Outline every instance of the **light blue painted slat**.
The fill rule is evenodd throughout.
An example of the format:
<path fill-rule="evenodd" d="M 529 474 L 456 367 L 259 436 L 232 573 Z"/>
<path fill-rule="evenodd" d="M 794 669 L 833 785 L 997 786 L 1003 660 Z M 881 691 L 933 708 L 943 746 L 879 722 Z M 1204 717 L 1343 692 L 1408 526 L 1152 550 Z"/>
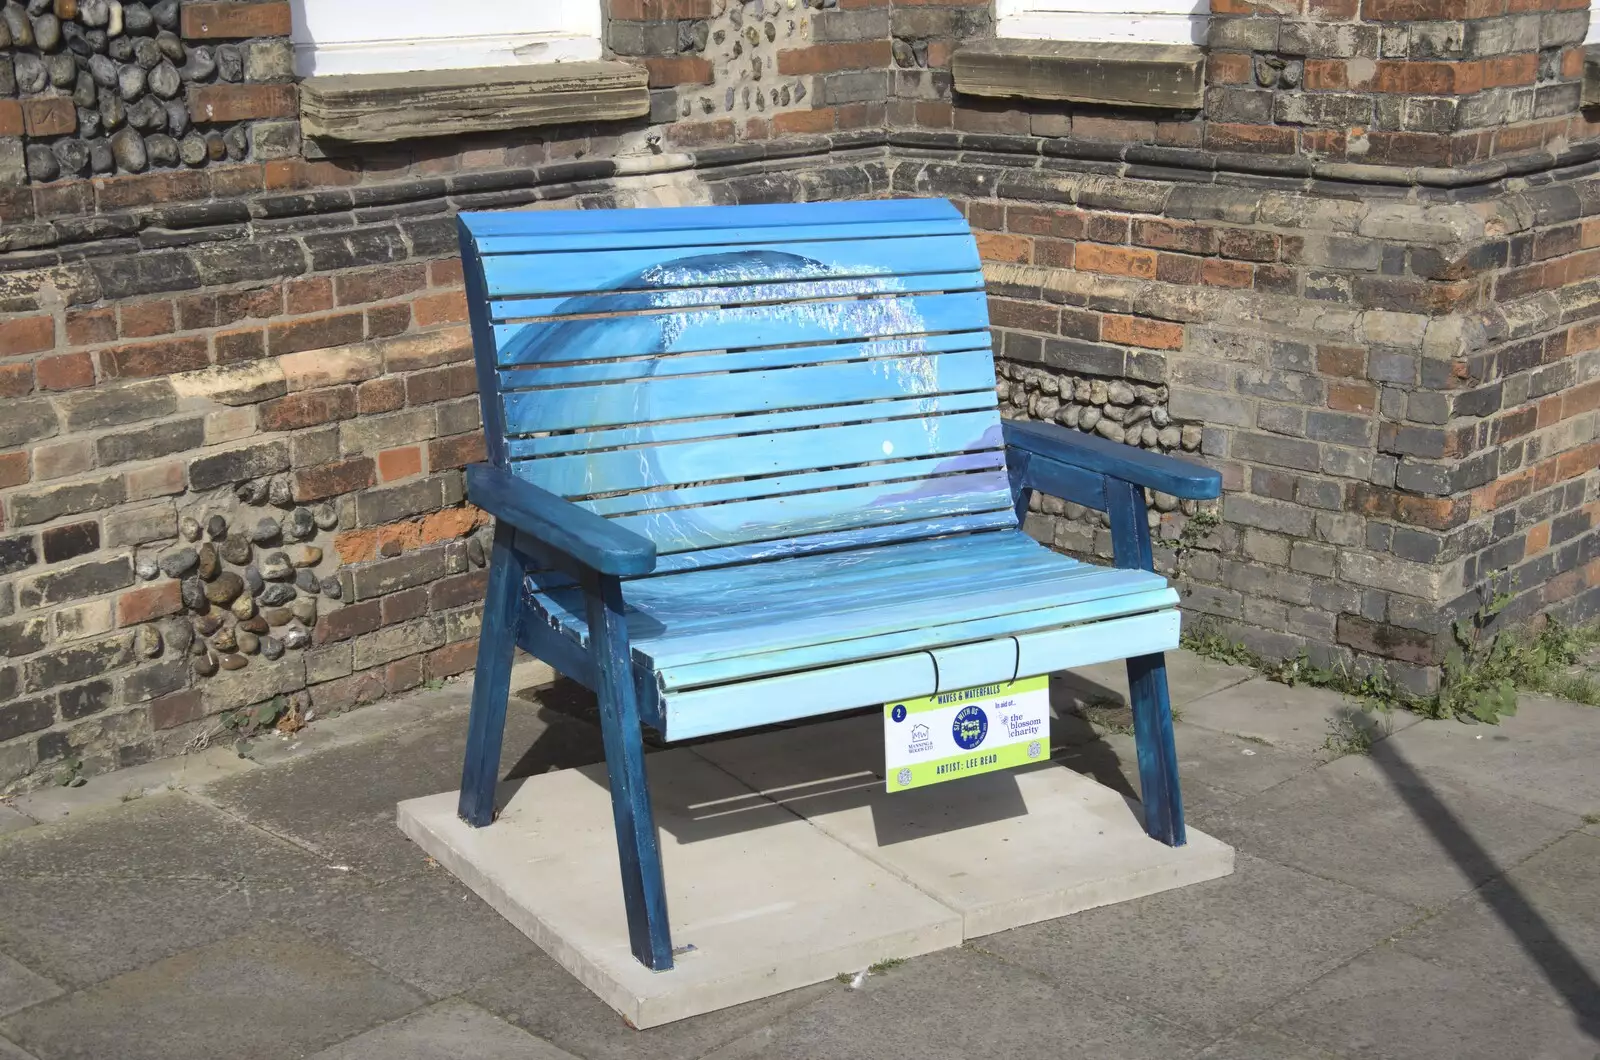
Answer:
<path fill-rule="evenodd" d="M 682 571 L 710 569 L 750 563 L 913 541 L 949 535 L 971 535 L 1016 528 L 1018 523 L 1013 510 L 972 512 L 955 518 L 947 516 L 908 522 L 859 527 L 841 531 L 827 531 L 775 540 L 743 543 L 730 546 L 716 546 L 670 555 L 658 555 L 656 573 L 665 574 Z"/>
<path fill-rule="evenodd" d="M 915 458 L 998 449 L 998 413 L 982 411 L 812 429 L 516 461 L 510 467 L 517 477 L 563 497 L 588 496 L 750 476 L 769 475 L 903 458 Z"/>
<path fill-rule="evenodd" d="M 955 235 L 971 238 L 965 221 L 958 217 L 952 220 L 868 222 L 835 225 L 819 224 L 801 227 L 752 225 L 731 229 L 690 228 L 653 232 L 608 231 L 572 235 L 548 234 L 484 235 L 477 240 L 482 255 L 532 255 L 578 251 L 590 253 L 630 249 L 663 249 L 668 250 L 760 244 L 782 244 L 794 241 L 820 242 L 840 240 L 914 238 Z"/>
<path fill-rule="evenodd" d="M 722 437 L 757 435 L 802 428 L 996 409 L 993 389 L 977 391 L 762 414 L 701 420 L 685 420 L 539 437 L 522 437 L 511 440 L 509 447 L 512 460 Z"/>
<path fill-rule="evenodd" d="M 740 414 L 980 390 L 993 387 L 993 360 L 987 350 L 754 371 L 730 376 L 692 376 L 549 390 L 515 392 L 504 396 L 508 434 L 515 435 Z"/>
<path fill-rule="evenodd" d="M 618 230 L 653 231 L 679 229 L 738 228 L 754 225 L 780 225 L 805 226 L 814 224 L 875 223 L 884 221 L 947 220 L 961 215 L 948 200 L 925 198 L 821 203 L 603 210 L 569 210 L 462 212 L 459 216 L 470 232 L 479 237 L 523 233 L 534 234 L 606 233 Z"/>
<path fill-rule="evenodd" d="M 840 594 L 839 602 L 832 610 L 824 603 L 798 610 L 794 620 L 773 619 L 741 630 L 713 619 L 687 624 L 686 632 L 670 627 L 651 634 L 640 633 L 635 644 L 636 652 L 660 668 L 880 635 L 939 624 L 973 621 L 1019 611 L 1128 596 L 1163 587 L 1148 580 L 1133 584 L 1110 569 L 1083 566 L 1054 576 L 1036 574 L 1017 585 L 994 571 L 992 586 L 972 584 L 963 592 L 953 586 L 946 593 L 906 588 L 900 598 L 869 603 Z"/>
<path fill-rule="evenodd" d="M 995 511 L 1012 520 L 1008 485 L 1002 472 L 983 472 L 942 478 L 929 483 L 875 485 L 787 497 L 737 502 L 669 512 L 620 517 L 613 521 L 653 541 L 663 554 L 766 541 L 782 546 L 795 537 L 832 531 L 855 530 L 871 526 L 919 522 Z"/>
<path fill-rule="evenodd" d="M 588 318 L 532 324 L 494 325 L 495 339 L 501 366 L 607 360 L 653 354 L 752 349 L 767 346 L 791 346 L 943 332 L 980 331 L 988 327 L 986 302 L 981 292 L 692 310 L 643 316 Z"/>
<path fill-rule="evenodd" d="M 709 661 L 705 663 L 664 666 L 658 673 L 663 686 L 671 691 L 726 683 L 892 655 L 917 650 L 934 650 L 938 665 L 940 691 L 962 688 L 993 679 L 996 672 L 1009 674 L 1018 654 L 1011 637 L 1045 629 L 1171 607 L 1176 601 L 1171 589 L 1014 612 L 963 622 Z M 980 649 L 966 643 L 977 637 L 1005 638 L 983 642 Z M 997 666 L 990 656 L 994 652 L 1002 652 L 1004 667 Z"/>
<path fill-rule="evenodd" d="M 991 342 L 986 331 L 967 331 L 950 334 L 925 335 L 868 342 L 772 347 L 750 350 L 647 356 L 621 361 L 599 361 L 557 366 L 534 366 L 503 369 L 497 372 L 503 391 L 514 391 L 693 375 L 705 375 L 827 363 L 856 362 L 949 352 L 992 351 Z"/>
<path fill-rule="evenodd" d="M 981 268 L 974 241 L 969 234 L 894 239 L 750 244 L 687 248 L 681 253 L 664 248 L 524 255 L 500 255 L 483 258 L 487 296 L 491 301 L 538 295 L 573 293 L 575 302 L 588 302 L 587 292 L 759 283 L 833 278 L 969 271 Z"/>
<path fill-rule="evenodd" d="M 914 460 L 887 465 L 867 465 L 817 472 L 752 479 L 695 487 L 643 492 L 579 503 L 595 513 L 611 517 L 674 507 L 692 507 L 729 501 L 827 490 L 876 482 L 904 484 L 922 480 L 931 475 L 998 469 L 1003 467 L 1003 457 L 998 451 Z"/>
<path fill-rule="evenodd" d="M 937 689 L 933 662 L 928 654 L 917 653 L 668 695 L 663 704 L 666 739 L 682 740 L 886 703 L 892 700 L 932 695 Z M 1017 676 L 1028 676 L 1123 658 L 1130 653 L 1160 651 L 1177 642 L 1178 612 L 1163 611 L 1019 636 L 1026 665 Z M 995 681 L 1011 676 L 1003 661 L 988 680 Z"/>
<path fill-rule="evenodd" d="M 713 286 L 596 294 L 584 300 L 584 313 L 615 313 L 699 306 L 726 305 L 886 293 L 922 293 L 984 289 L 984 277 L 980 271 L 956 272 L 836 279 L 728 286 Z M 539 298 L 490 301 L 489 313 L 494 322 L 574 313 L 575 300 L 568 295 Z"/>

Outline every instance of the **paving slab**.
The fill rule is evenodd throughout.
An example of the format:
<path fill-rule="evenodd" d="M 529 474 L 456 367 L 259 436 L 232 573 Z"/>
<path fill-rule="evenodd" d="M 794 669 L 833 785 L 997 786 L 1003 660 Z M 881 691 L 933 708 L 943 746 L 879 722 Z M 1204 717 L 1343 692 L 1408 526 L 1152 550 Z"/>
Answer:
<path fill-rule="evenodd" d="M 1227 1036 L 1199 1054 L 1196 1060 L 1343 1060 L 1339 1055 L 1294 1039 L 1278 1031 L 1250 1024 Z"/>
<path fill-rule="evenodd" d="M 1363 711 L 1346 697 L 1331 691 L 1303 685 L 1289 686 L 1260 676 L 1188 702 L 1181 710 L 1183 723 L 1257 740 L 1301 755 L 1322 755 L 1332 727 L 1347 721 L 1378 737 L 1402 731 L 1421 720 L 1416 715 L 1400 710 L 1387 713 Z"/>
<path fill-rule="evenodd" d="M 428 871 L 424 854 L 393 827 L 395 803 L 458 786 L 466 736 L 465 713 L 455 712 L 384 735 L 334 748 L 210 786 L 202 795 L 232 813 L 297 842 L 372 879 L 381 881 Z M 525 702 L 515 702 L 508 716 L 500 775 L 523 775 L 551 768 L 594 763 L 604 758 L 598 729 Z"/>
<path fill-rule="evenodd" d="M 58 995 L 63 991 L 57 984 L 37 974 L 10 957 L 0 952 L 0 1018 Z"/>
<path fill-rule="evenodd" d="M 9 803 L 0 803 L 0 836 L 34 826 L 38 821 L 16 809 Z"/>
<path fill-rule="evenodd" d="M 1468 725 L 1453 721 L 1425 721 L 1395 735 L 1391 747 L 1415 768 L 1450 777 L 1578 815 L 1600 812 L 1600 770 L 1594 766 L 1600 759 L 1600 708 L 1545 697 L 1525 695 L 1519 698 L 1519 712 L 1495 725 Z"/>
<path fill-rule="evenodd" d="M 272 1060 L 309 1053 L 414 1010 L 425 1003 L 421 995 L 361 962 L 285 929 L 269 929 L 238 936 L 179 954 L 0 1021 L 0 1032 L 46 1060 L 216 1060 Z"/>
<path fill-rule="evenodd" d="M 605 766 L 544 773 L 503 788 L 498 820 L 486 829 L 471 829 L 456 816 L 456 791 L 400 803 L 399 824 L 407 834 L 636 1027 L 649 1027 L 818 982 L 882 959 L 907 957 L 960 944 L 959 916 L 748 789 L 686 748 L 650 756 L 650 789 L 660 836 L 673 942 L 690 947 L 670 973 L 652 973 L 634 959 L 629 948 Z"/>
<path fill-rule="evenodd" d="M 469 1003 L 458 1000 L 449 1000 L 373 1029 L 315 1055 L 311 1060 L 462 1060 L 469 1057 L 473 1060 L 573 1060 L 572 1055 L 536 1038 Z"/>
<path fill-rule="evenodd" d="M 1426 908 L 1438 907 L 1506 870 L 1556 838 L 1580 826 L 1578 818 L 1478 786 L 1437 777 L 1421 778 L 1386 750 L 1387 742 L 1376 745 L 1371 756 L 1346 756 L 1228 807 L 1224 820 L 1210 822 L 1219 835 L 1243 851 Z"/>
<path fill-rule="evenodd" d="M 972 1060 L 975 1056 L 1018 1060 L 1059 1060 L 1064 1056 L 1114 1060 L 1165 1060 L 1194 1055 L 1206 1039 L 1100 994 L 1062 990 L 1030 973 L 965 948 L 919 959 L 865 979 L 860 989 L 837 989 L 816 1003 L 712 1053 L 706 1060 L 814 1060 L 818 1058 L 915 1058 L 919 1060 Z"/>
<path fill-rule="evenodd" d="M 1051 675 L 1052 706 L 1060 711 L 1109 703 L 1124 705 L 1128 703 L 1128 685 L 1125 661 L 1118 660 L 1062 671 Z M 1170 704 L 1180 712 L 1192 701 L 1242 683 L 1257 676 L 1257 671 L 1246 667 L 1230 665 L 1181 650 L 1166 653 Z"/>
<path fill-rule="evenodd" d="M 1499 879 L 1495 879 L 1397 938 L 1396 947 L 1415 956 L 1492 981 L 1505 990 L 1566 1005 L 1600 1029 L 1600 921 L 1596 915 L 1596 900 L 1600 893 L 1600 838 L 1578 831 L 1540 851 Z"/>
<path fill-rule="evenodd" d="M 1389 1060 L 1505 1060 L 1510 1057 L 1532 1060 L 1593 1060 L 1600 1046 L 1577 1025 L 1569 1011 L 1505 991 L 1460 971 L 1443 968 L 1386 945 L 1366 953 L 1322 978 L 1261 1020 L 1302 1040 L 1356 1057 L 1380 1057 Z"/>
<path fill-rule="evenodd" d="M 26 1052 L 3 1037 L 0 1037 L 0 1060 L 39 1060 L 32 1055 Z"/>
<path fill-rule="evenodd" d="M 119 806 L 123 803 L 169 791 L 196 787 L 255 769 L 257 763 L 241 757 L 232 747 L 214 746 L 201 752 L 163 759 L 95 776 L 79 787 L 52 786 L 17 796 L 11 801 L 14 808 L 39 822 L 49 822 Z M 0 832 L 5 831 L 4 821 L 0 819 Z"/>
<path fill-rule="evenodd" d="M 961 914 L 965 939 L 1227 875 L 1233 869 L 1232 849 L 1196 829 L 1189 829 L 1188 844 L 1175 850 L 1146 836 L 1139 807 L 1112 789 L 1054 763 L 987 774 L 898 793 L 885 791 L 882 719 L 874 715 L 701 744 L 694 751 L 760 793 L 790 809 L 828 835 Z"/>
<path fill-rule="evenodd" d="M 1417 917 L 1411 907 L 1240 853 L 1234 876 L 995 935 L 974 945 L 1043 976 L 1068 992 L 1091 991 L 1212 1035 L 1222 1035 Z"/>

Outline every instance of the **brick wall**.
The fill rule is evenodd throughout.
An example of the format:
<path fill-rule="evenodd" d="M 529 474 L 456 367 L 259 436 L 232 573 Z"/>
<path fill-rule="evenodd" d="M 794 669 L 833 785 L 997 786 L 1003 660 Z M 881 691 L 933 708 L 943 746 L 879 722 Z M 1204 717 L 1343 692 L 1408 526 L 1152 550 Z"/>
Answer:
<path fill-rule="evenodd" d="M 1212 107 L 1204 115 L 973 99 L 953 92 L 948 57 L 959 42 L 993 33 L 987 0 L 610 0 L 607 48 L 652 70 L 650 120 L 404 143 L 354 151 L 300 142 L 292 117 L 247 117 L 246 156 L 141 173 L 0 185 L 0 637 L 0 787 L 45 782 L 71 758 L 90 772 L 182 749 L 229 711 L 280 694 L 313 712 L 341 710 L 471 666 L 486 525 L 462 497 L 460 467 L 481 455 L 453 225 L 454 211 L 947 195 L 978 229 L 989 276 L 1004 410 L 1220 466 L 1228 489 L 1214 529 L 1184 532 L 1201 507 L 1153 496 L 1165 563 L 1179 565 L 1187 607 L 1268 654 L 1389 663 L 1416 688 L 1435 682 L 1447 624 L 1495 576 L 1516 579 L 1509 619 L 1548 613 L 1575 620 L 1600 612 L 1599 374 L 1600 138 L 1580 113 L 1523 116 L 1570 93 L 1573 17 L 1561 8 L 1464 16 L 1450 55 L 1425 53 L 1442 14 L 1401 23 L 1320 9 L 1228 12 L 1213 24 Z M 1106 529 L 1092 514 L 1041 498 L 1028 528 L 1063 549 L 1108 556 Z M 1308 120 L 1307 98 L 1350 95 L 1372 62 L 1366 155 L 1357 160 L 1350 124 Z M 1504 80 L 1505 119 L 1478 128 L 1460 119 L 1484 94 L 1448 93 L 1478 75 Z M 1387 128 L 1384 116 L 1422 100 L 1457 114 L 1449 129 Z M 208 34 L 264 16 L 271 4 L 206 6 Z M 1384 166 L 1381 132 L 1436 137 Z M 1448 86 L 1394 65 L 1453 64 Z"/>

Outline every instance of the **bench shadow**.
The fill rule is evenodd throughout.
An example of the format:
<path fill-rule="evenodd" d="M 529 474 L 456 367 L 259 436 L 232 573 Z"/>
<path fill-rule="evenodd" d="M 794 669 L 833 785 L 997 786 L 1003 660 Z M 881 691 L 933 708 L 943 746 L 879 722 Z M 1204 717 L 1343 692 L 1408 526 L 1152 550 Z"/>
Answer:
<path fill-rule="evenodd" d="M 1600 985 L 1579 958 L 1439 796 L 1387 741 L 1379 740 L 1368 753 L 1410 811 L 1424 825 L 1445 852 L 1477 887 L 1480 897 L 1572 1010 L 1580 1032 L 1600 1041 Z M 1348 707 L 1349 715 L 1360 715 L 1359 711 Z"/>

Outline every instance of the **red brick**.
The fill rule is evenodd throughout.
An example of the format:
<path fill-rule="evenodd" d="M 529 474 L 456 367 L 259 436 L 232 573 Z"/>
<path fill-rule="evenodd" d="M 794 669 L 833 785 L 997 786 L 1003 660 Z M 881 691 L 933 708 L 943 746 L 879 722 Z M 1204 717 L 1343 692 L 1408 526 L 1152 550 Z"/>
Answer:
<path fill-rule="evenodd" d="M 1160 252 L 1157 258 L 1157 279 L 1162 282 L 1186 285 L 1193 285 L 1201 282 L 1204 264 L 1210 260 L 1186 255 Z"/>
<path fill-rule="evenodd" d="M 1032 262 L 1033 244 L 1031 239 L 1019 236 L 980 232 L 975 237 L 980 256 L 984 261 L 1010 262 L 1026 264 Z"/>
<path fill-rule="evenodd" d="M 120 627 L 135 625 L 168 615 L 177 613 L 183 609 L 178 580 L 164 579 L 154 584 L 123 592 L 117 599 L 117 622 Z"/>
<path fill-rule="evenodd" d="M 219 332 L 214 335 L 217 365 L 230 364 L 259 359 L 265 356 L 265 332 L 260 326 Z"/>
<path fill-rule="evenodd" d="M 467 305 L 464 291 L 458 290 L 420 297 L 414 301 L 412 311 L 418 327 L 427 327 L 439 324 L 460 323 L 467 320 Z"/>
<path fill-rule="evenodd" d="M 125 476 L 126 499 L 132 501 L 179 494 L 186 491 L 186 466 L 184 461 L 180 460 L 128 471 Z"/>
<path fill-rule="evenodd" d="M 449 468 L 461 467 L 471 463 L 481 462 L 487 459 L 484 438 L 481 431 L 444 438 L 435 439 L 429 442 L 429 468 L 435 472 Z"/>
<path fill-rule="evenodd" d="M 360 341 L 364 336 L 364 318 L 360 312 L 349 312 L 273 323 L 268 326 L 268 351 L 274 355 L 345 345 Z"/>
<path fill-rule="evenodd" d="M 321 615 L 315 629 L 315 642 L 320 645 L 342 641 L 358 635 L 372 632 L 380 628 L 382 624 L 380 600 L 370 600 L 344 606 Z"/>
<path fill-rule="evenodd" d="M 122 306 L 120 310 L 120 334 L 125 338 L 147 337 L 171 333 L 174 328 L 174 306 L 170 300 L 158 300 Z"/>
<path fill-rule="evenodd" d="M 1182 347 L 1184 331 L 1182 325 L 1117 314 L 1105 314 L 1102 321 L 1102 340 L 1127 345 L 1134 345 L 1153 349 L 1174 350 Z"/>
<path fill-rule="evenodd" d="M 54 343 L 54 321 L 51 315 L 35 315 L 0 322 L 0 356 L 11 356 L 36 352 L 51 349 Z"/>
<path fill-rule="evenodd" d="M 415 373 L 406 377 L 406 387 L 407 403 L 414 406 L 468 395 L 476 392 L 476 376 L 474 366 L 468 362 Z"/>
<path fill-rule="evenodd" d="M 461 286 L 463 282 L 463 267 L 459 258 L 453 258 L 431 262 L 428 269 L 428 282 L 431 287 L 448 287 Z"/>
<path fill-rule="evenodd" d="M 477 637 L 444 646 L 429 653 L 426 657 L 427 670 L 431 678 L 436 679 L 457 675 L 475 667 L 478 644 Z"/>
<path fill-rule="evenodd" d="M 1079 270 L 1154 279 L 1156 268 L 1156 256 L 1153 251 L 1118 247 L 1112 247 L 1089 243 L 1078 243 L 1076 247 L 1074 262 Z"/>
<path fill-rule="evenodd" d="M 989 303 L 991 322 L 994 326 L 1055 334 L 1059 326 L 1060 312 L 1057 307 L 1044 303 L 996 298 L 990 298 Z"/>
<path fill-rule="evenodd" d="M 188 102 L 195 121 L 206 123 L 223 123 L 266 118 L 294 116 L 297 112 L 296 86 L 284 84 L 219 84 L 190 86 Z"/>
<path fill-rule="evenodd" d="M 181 35 L 186 38 L 217 39 L 238 39 L 260 37 L 287 36 L 291 31 L 291 9 L 287 0 L 274 0 L 274 2 L 246 3 L 234 2 L 187 4 L 181 10 Z"/>
<path fill-rule="evenodd" d="M 334 280 L 337 301 L 340 306 L 385 301 L 426 287 L 428 282 L 423 266 L 416 264 L 390 268 L 377 268 L 340 275 Z M 445 263 L 435 262 L 435 267 Z M 456 266 L 459 272 L 459 261 Z"/>
<path fill-rule="evenodd" d="M 321 499 L 355 491 L 375 485 L 375 464 L 370 457 L 361 456 L 298 470 L 293 475 L 294 498 L 301 502 Z"/>
<path fill-rule="evenodd" d="M 678 56 L 674 57 L 647 57 L 639 59 L 649 72 L 649 87 L 654 88 L 668 87 L 684 84 L 710 84 L 713 79 L 713 70 L 709 61 L 695 56 Z"/>
<path fill-rule="evenodd" d="M 375 345 L 384 358 L 385 367 L 388 372 L 407 372 L 440 365 L 471 360 L 472 347 L 469 329 L 461 325 L 431 332 L 390 339 Z"/>
<path fill-rule="evenodd" d="M 1212 287 L 1248 288 L 1252 286 L 1254 269 L 1251 265 L 1245 263 L 1212 258 L 1205 260 L 1201 274 L 1201 282 Z"/>
<path fill-rule="evenodd" d="M 487 585 L 487 570 L 478 570 L 456 575 L 447 576 L 432 583 L 428 588 L 431 608 L 436 611 L 446 610 L 483 600 Z"/>
<path fill-rule="evenodd" d="M 1256 232 L 1243 229 L 1222 229 L 1219 235 L 1219 252 L 1224 257 L 1256 261 L 1274 261 L 1278 255 L 1278 238 L 1270 233 Z"/>
<path fill-rule="evenodd" d="M 1006 207 L 1004 226 L 1011 234 L 1043 236 L 1060 239 L 1077 239 L 1083 237 L 1085 229 L 1084 216 L 1080 211 L 1068 209 L 1056 209 L 1034 206 L 1013 205 Z M 972 209 L 977 210 L 983 204 L 974 203 Z"/>
<path fill-rule="evenodd" d="M 95 381 L 93 361 L 88 353 L 78 352 L 41 358 L 35 366 L 40 389 L 62 391 L 93 385 Z"/>
<path fill-rule="evenodd" d="M 1207 226 L 1182 222 L 1154 221 L 1139 220 L 1132 224 L 1131 242 L 1144 246 L 1204 255 L 1217 253 L 1217 230 Z"/>
<path fill-rule="evenodd" d="M 261 431 L 287 431 L 353 418 L 358 413 L 354 386 L 340 386 L 329 388 L 303 391 L 263 402 L 258 407 L 258 424 Z"/>
<path fill-rule="evenodd" d="M 76 128 L 76 111 L 70 97 L 38 97 L 22 101 L 23 124 L 28 135 L 34 137 L 47 137 L 71 134 Z"/>
<path fill-rule="evenodd" d="M 1377 392 L 1376 387 L 1368 383 L 1329 384 L 1327 403 L 1329 408 L 1339 411 L 1359 413 L 1371 413 L 1376 407 Z"/>
<path fill-rule="evenodd" d="M 286 159 L 265 163 L 262 174 L 263 184 L 268 189 L 302 190 L 328 186 L 342 186 L 359 183 L 361 179 L 361 172 L 356 162 L 327 160 L 314 162 L 301 159 Z"/>
<path fill-rule="evenodd" d="M 8 365 L 0 365 L 0 397 L 18 397 L 31 393 L 34 388 L 34 373 L 32 363 L 16 363 Z"/>
<path fill-rule="evenodd" d="M 115 341 L 117 335 L 116 317 L 113 309 L 98 309 L 69 311 L 65 319 L 67 344 L 73 346 Z"/>
<path fill-rule="evenodd" d="M 0 489 L 24 484 L 29 481 L 28 454 L 20 451 L 0 454 Z"/>
<path fill-rule="evenodd" d="M 0 136 L 21 137 L 25 130 L 25 123 L 20 103 L 14 100 L 0 100 Z"/>
<path fill-rule="evenodd" d="M 324 311 L 334 308 L 333 281 L 327 277 L 312 277 L 312 278 L 289 281 L 284 287 L 285 311 L 289 316 Z"/>
<path fill-rule="evenodd" d="M 1293 153 L 1296 149 L 1296 139 L 1294 129 L 1286 127 L 1211 122 L 1207 123 L 1204 140 L 1207 147 L 1213 150 L 1249 153 L 1282 154 Z"/>
<path fill-rule="evenodd" d="M 200 688 L 196 687 L 172 694 L 152 701 L 148 706 L 151 727 L 156 730 L 163 730 L 200 720 L 206 716 Z"/>
<path fill-rule="evenodd" d="M 867 70 L 887 67 L 892 59 L 890 41 L 884 40 L 823 44 L 817 44 L 806 48 L 781 50 L 777 54 L 778 72 L 785 75 L 802 75 L 847 70 Z"/>
<path fill-rule="evenodd" d="M 205 368 L 210 364 L 208 347 L 204 337 L 195 336 L 118 346 L 99 351 L 101 371 L 105 378 L 147 378 Z"/>
<path fill-rule="evenodd" d="M 805 111 L 795 111 L 778 114 L 772 120 L 774 129 L 781 134 L 800 134 L 829 132 L 834 130 L 836 114 L 832 108 L 822 108 Z"/>
<path fill-rule="evenodd" d="M 384 684 L 389 694 L 397 694 L 419 686 L 426 680 L 426 665 L 423 656 L 411 656 L 389 663 L 384 669 Z"/>
<path fill-rule="evenodd" d="M 400 379 L 391 377 L 371 380 L 360 384 L 357 390 L 358 412 L 363 415 L 393 411 L 404 406 L 404 382 Z"/>
<path fill-rule="evenodd" d="M 1352 378 L 1362 378 L 1366 373 L 1366 352 L 1364 348 L 1352 346 L 1319 346 L 1317 352 L 1317 369 L 1324 374 Z"/>
<path fill-rule="evenodd" d="M 404 591 L 389 594 L 380 598 L 383 625 L 392 625 L 419 617 L 426 613 L 429 607 L 429 594 L 427 586 L 418 586 Z"/>
<path fill-rule="evenodd" d="M 177 170 L 172 171 L 94 179 L 91 183 L 94 189 L 98 209 L 102 212 L 116 212 L 130 207 L 205 199 L 209 194 L 207 173 L 202 171 Z"/>
<path fill-rule="evenodd" d="M 377 459 L 379 476 L 384 483 L 422 473 L 422 452 L 420 446 L 409 446 L 380 452 Z"/>
<path fill-rule="evenodd" d="M 400 303 L 366 309 L 367 333 L 369 338 L 391 337 L 407 331 L 411 324 L 411 305 L 404 303 Z"/>

